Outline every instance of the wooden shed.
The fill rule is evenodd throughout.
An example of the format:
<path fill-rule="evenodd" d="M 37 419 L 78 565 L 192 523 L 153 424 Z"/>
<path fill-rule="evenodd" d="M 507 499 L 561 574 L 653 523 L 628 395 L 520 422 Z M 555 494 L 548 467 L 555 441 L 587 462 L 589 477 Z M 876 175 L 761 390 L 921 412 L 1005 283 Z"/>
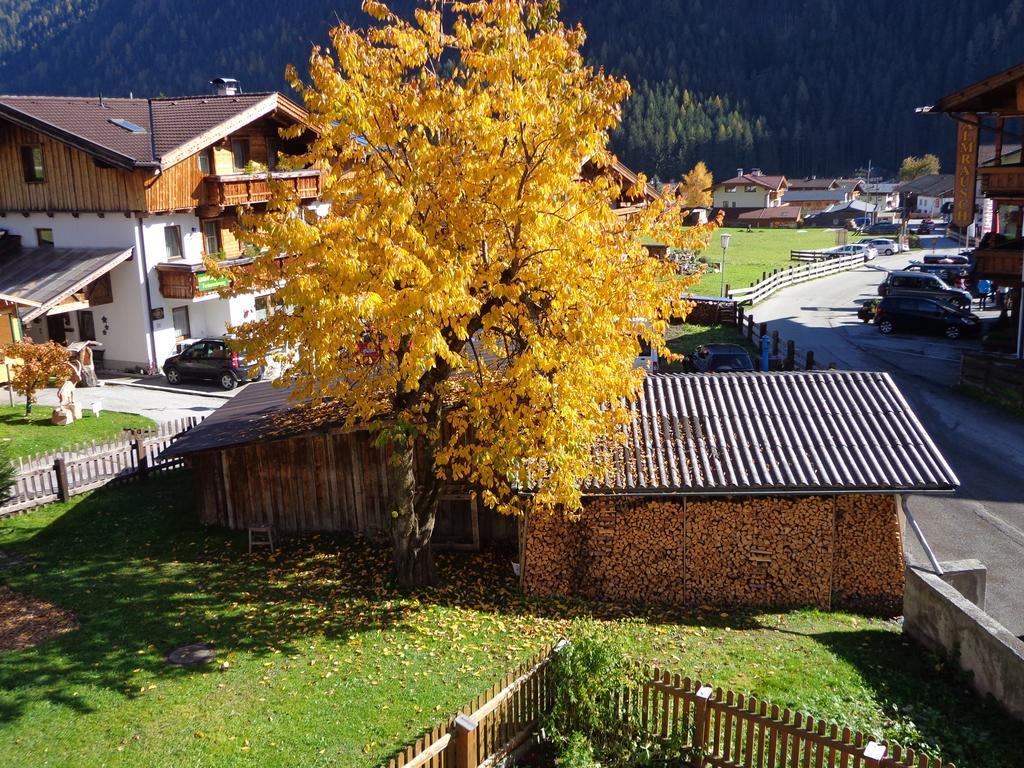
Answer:
<path fill-rule="evenodd" d="M 522 545 L 523 588 L 535 594 L 572 594 L 621 602 L 654 602 L 689 605 L 791 606 L 845 607 L 891 615 L 901 612 L 905 568 L 901 507 L 903 492 L 949 492 L 959 482 L 887 373 L 814 372 L 648 375 L 623 442 L 608 449 L 604 473 L 585 484 L 585 511 L 575 522 L 558 515 L 528 515 Z"/>
<path fill-rule="evenodd" d="M 374 537 L 384 537 L 390 520 L 386 483 L 386 451 L 376 446 L 368 430 L 345 430 L 321 411 L 297 408 L 289 400 L 289 391 L 263 382 L 248 385 L 196 428 L 187 433 L 164 453 L 190 457 L 200 520 L 204 524 L 242 531 L 253 523 L 269 523 L 282 532 L 349 532 Z M 489 544 L 515 544 L 519 521 L 484 507 L 468 489 L 451 487 L 443 494 L 433 540 L 443 546 L 473 548 Z"/>
<path fill-rule="evenodd" d="M 434 534 L 437 543 L 465 547 L 519 542 L 522 588 L 534 594 L 583 596 L 614 601 L 763 606 L 810 605 L 826 608 L 838 605 L 888 614 L 900 612 L 904 569 L 901 495 L 908 492 L 945 492 L 959 482 L 887 373 L 818 372 L 648 375 L 622 442 L 611 441 L 598 450 L 603 471 L 583 484 L 585 512 L 573 520 L 558 514 L 531 514 L 521 521 L 486 510 L 464 489 L 448 489 Z M 191 457 L 200 517 L 204 523 L 240 530 L 255 522 L 269 522 L 282 531 L 347 531 L 373 536 L 384 535 L 390 518 L 385 479 L 386 454 L 365 431 L 345 431 L 311 409 L 291 408 L 287 391 L 264 383 L 249 386 L 167 451 Z"/>

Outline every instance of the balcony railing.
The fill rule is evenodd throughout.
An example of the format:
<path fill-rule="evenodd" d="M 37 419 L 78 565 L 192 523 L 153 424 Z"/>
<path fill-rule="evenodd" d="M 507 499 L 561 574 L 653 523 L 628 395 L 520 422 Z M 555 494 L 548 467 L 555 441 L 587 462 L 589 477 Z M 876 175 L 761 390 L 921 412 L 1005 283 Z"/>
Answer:
<path fill-rule="evenodd" d="M 204 264 L 181 263 L 159 263 L 156 268 L 158 275 L 160 293 L 164 298 L 171 299 L 191 300 L 217 294 L 221 290 L 229 287 L 231 283 L 230 278 L 216 277 L 208 273 Z M 247 269 L 254 259 L 249 257 L 220 261 L 219 266 L 240 271 Z M 275 259 L 280 275 L 284 277 L 284 265 L 288 255 L 278 255 Z"/>
<path fill-rule="evenodd" d="M 982 191 L 988 198 L 1024 198 L 1024 165 L 1018 163 L 1017 165 L 985 166 L 978 169 L 978 173 L 981 180 Z"/>
<path fill-rule="evenodd" d="M 271 197 L 271 187 L 265 172 L 207 176 L 204 181 L 202 205 L 225 207 L 266 203 Z M 272 180 L 290 185 L 294 192 L 303 200 L 318 198 L 321 194 L 321 171 L 314 169 L 298 171 L 271 172 Z"/>

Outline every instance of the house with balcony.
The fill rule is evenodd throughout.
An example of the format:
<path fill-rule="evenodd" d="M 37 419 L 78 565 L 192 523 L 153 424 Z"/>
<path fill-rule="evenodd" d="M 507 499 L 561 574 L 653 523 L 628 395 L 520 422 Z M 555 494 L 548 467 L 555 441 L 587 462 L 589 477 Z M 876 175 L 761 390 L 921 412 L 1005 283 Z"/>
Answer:
<path fill-rule="evenodd" d="M 302 201 L 315 208 L 322 190 L 320 170 L 283 168 L 281 157 L 300 154 L 313 138 L 309 130 L 296 139 L 281 139 L 280 128 L 306 123 L 306 112 L 279 93 L 240 93 L 233 81 L 216 81 L 215 93 L 177 98 L 141 98 L 0 96 L 0 292 L 8 322 L 20 326 L 16 332 L 40 341 L 96 340 L 102 344 L 103 366 L 113 369 L 155 369 L 186 340 L 216 334 L 268 310 L 266 296 L 221 297 L 218 292 L 231 281 L 206 274 L 204 258 L 212 258 L 240 270 L 250 261 L 239 227 L 239 212 L 247 208 L 258 211 L 269 200 L 271 183 L 287 184 Z"/>
<path fill-rule="evenodd" d="M 941 98 L 927 111 L 952 116 L 958 123 L 957 159 L 953 224 L 965 227 L 973 219 L 979 190 L 986 203 L 990 230 L 982 239 L 982 245 L 974 253 L 977 264 L 976 275 L 990 279 L 995 285 L 1013 289 L 1017 293 L 1016 306 L 1020 306 L 1022 263 L 1024 259 L 1024 238 L 1021 233 L 1024 216 L 1024 169 L 1019 146 L 1009 144 L 1011 140 L 1019 139 L 1024 108 L 1024 63 L 1020 63 Z"/>
<path fill-rule="evenodd" d="M 715 184 L 713 191 L 713 208 L 723 210 L 726 224 L 733 225 L 737 223 L 741 214 L 782 205 L 782 199 L 789 187 L 786 176 L 771 176 L 763 174 L 760 169 L 754 169 L 745 174 L 743 169 L 738 169 L 736 176 Z"/>

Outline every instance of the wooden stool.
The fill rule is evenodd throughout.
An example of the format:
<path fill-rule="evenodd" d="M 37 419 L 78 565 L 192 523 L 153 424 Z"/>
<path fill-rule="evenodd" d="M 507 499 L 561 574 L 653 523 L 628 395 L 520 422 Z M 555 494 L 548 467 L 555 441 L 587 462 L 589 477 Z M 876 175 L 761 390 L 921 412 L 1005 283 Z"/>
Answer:
<path fill-rule="evenodd" d="M 273 527 L 267 524 L 260 523 L 248 525 L 249 553 L 251 554 L 254 547 L 265 547 L 274 550 L 273 533 Z"/>

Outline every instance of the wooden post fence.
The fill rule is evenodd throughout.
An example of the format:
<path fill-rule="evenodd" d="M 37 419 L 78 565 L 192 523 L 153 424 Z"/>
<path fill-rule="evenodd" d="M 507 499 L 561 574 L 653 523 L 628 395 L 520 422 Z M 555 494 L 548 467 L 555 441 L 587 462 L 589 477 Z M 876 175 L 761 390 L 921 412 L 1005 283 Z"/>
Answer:
<path fill-rule="evenodd" d="M 58 457 L 54 462 L 54 471 L 56 476 L 57 486 L 57 496 L 60 501 L 65 501 L 70 498 L 69 483 L 66 460 L 62 457 Z"/>
<path fill-rule="evenodd" d="M 718 688 L 656 668 L 648 669 L 646 681 L 639 689 L 626 687 L 615 695 L 617 717 L 626 718 L 639 708 L 639 724 L 652 738 L 676 739 L 693 748 L 697 761 L 692 768 L 811 768 L 955 768 L 932 757 L 874 740 L 865 734 L 771 704 L 755 697 Z M 554 698 L 554 682 L 546 669 L 556 650 L 551 649 L 511 674 L 448 721 L 438 725 L 387 763 L 387 768 L 477 768 L 494 766 L 517 757 L 517 750 L 529 746 Z"/>
<path fill-rule="evenodd" d="M 10 489 L 10 498 L 0 505 L 0 518 L 19 513 L 59 500 L 65 501 L 77 495 L 110 483 L 172 470 L 184 466 L 184 460 L 179 457 L 163 458 L 160 453 L 180 436 L 202 420 L 197 417 L 187 417 L 139 431 L 134 431 L 120 438 L 99 445 L 93 441 L 46 454 L 40 454 L 16 460 L 14 482 Z"/>

